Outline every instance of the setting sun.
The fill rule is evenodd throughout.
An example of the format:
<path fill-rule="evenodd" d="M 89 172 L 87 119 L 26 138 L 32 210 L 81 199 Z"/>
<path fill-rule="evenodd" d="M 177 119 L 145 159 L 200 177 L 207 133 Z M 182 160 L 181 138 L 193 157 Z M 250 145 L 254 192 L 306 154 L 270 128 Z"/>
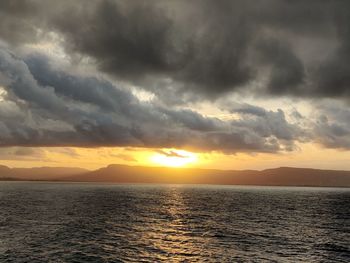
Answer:
<path fill-rule="evenodd" d="M 182 150 L 159 150 L 156 154 L 152 155 L 150 159 L 152 163 L 154 163 L 158 165 L 172 167 L 182 167 L 188 165 L 188 164 L 196 162 L 198 158 L 196 154 Z"/>

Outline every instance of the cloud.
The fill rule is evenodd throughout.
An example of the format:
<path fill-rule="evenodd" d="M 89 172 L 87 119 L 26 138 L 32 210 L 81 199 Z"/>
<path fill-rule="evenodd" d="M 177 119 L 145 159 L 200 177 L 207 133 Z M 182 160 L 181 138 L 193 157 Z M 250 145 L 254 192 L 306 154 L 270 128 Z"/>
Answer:
<path fill-rule="evenodd" d="M 219 151 L 227 153 L 246 152 L 282 152 L 295 150 L 302 142 L 318 142 L 326 147 L 350 149 L 350 134 L 348 105 L 350 93 L 350 28 L 349 1 L 279 1 L 275 0 L 257 1 L 159 1 L 78 0 L 72 1 L 2 0 L 0 7 L 0 146 L 73 146 L 88 147 L 111 146 L 162 148 L 182 148 L 205 151 Z M 289 112 L 284 109 L 271 110 L 242 102 L 219 104 L 231 92 L 239 98 L 246 96 L 262 99 L 284 97 L 309 101 L 317 114 L 305 117 L 297 111 Z M 216 102 L 221 111 L 234 115 L 235 119 L 225 120 L 206 116 L 191 107 L 192 103 L 205 100 Z M 152 93 L 152 99 L 143 102 L 133 94 L 130 88 L 145 91 Z M 51 49 L 63 49 L 64 60 L 69 66 L 57 62 Z"/>
<path fill-rule="evenodd" d="M 115 0 L 85 1 L 15 1 L 3 0 L 0 5 L 0 16 L 2 23 L 0 27 L 1 39 L 13 45 L 21 46 L 26 43 L 38 43 L 40 39 L 50 39 L 50 34 L 55 33 L 68 54 L 72 57 L 78 56 L 87 57 L 100 71 L 108 73 L 116 79 L 130 82 L 151 91 L 164 101 L 173 103 L 199 99 L 213 100 L 231 92 L 245 92 L 262 96 L 329 97 L 343 99 L 349 99 L 349 73 L 350 27 L 348 10 L 350 6 L 349 1 L 278 1 L 274 0 L 260 1 L 147 1 L 119 1 Z"/>
<path fill-rule="evenodd" d="M 314 136 L 316 141 L 322 145 L 329 148 L 336 148 L 340 149 L 349 150 L 350 148 L 350 110 L 344 105 L 342 104 L 332 102 L 324 103 L 317 106 L 317 112 L 316 121 L 314 125 Z"/>
<path fill-rule="evenodd" d="M 6 148 L 0 148 L 0 160 L 13 160 L 32 161 L 39 160 L 43 161 L 44 160 L 48 160 L 47 156 L 46 151 L 40 148 L 17 147 L 8 147 Z"/>
<path fill-rule="evenodd" d="M 16 0 L 10 1 L 6 0 L 0 2 L 0 17 L 1 21 L 0 28 L 0 34 L 2 39 L 11 43 L 12 44 L 19 44 L 24 42 L 33 41 L 36 39 L 38 22 L 34 19 L 38 12 L 39 7 L 35 2 L 30 0 L 26 1 Z"/>
<path fill-rule="evenodd" d="M 302 133 L 294 125 L 287 122 L 282 109 L 276 112 L 259 109 L 264 114 L 254 118 L 247 118 L 245 112 L 241 111 L 241 120 L 225 121 L 215 118 L 206 117 L 192 110 L 168 108 L 151 102 L 143 102 L 139 100 L 130 92 L 117 86 L 107 79 L 86 74 L 82 75 L 69 73 L 42 55 L 31 55 L 23 60 L 3 48 L 0 52 L 0 70 L 7 80 L 2 83 L 7 94 L 6 103 L 0 103 L 0 114 L 9 116 L 1 120 L 0 146 L 71 146 L 93 147 L 104 146 L 127 146 L 157 148 L 188 148 L 196 150 L 234 152 L 242 151 L 251 152 L 268 152 L 291 151 L 296 141 L 302 140 Z"/>
<path fill-rule="evenodd" d="M 308 129 L 302 125 L 299 121 L 292 122 L 288 121 L 283 110 L 279 109 L 275 111 L 269 110 L 256 106 L 244 103 L 243 104 L 237 103 L 231 103 L 230 108 L 226 109 L 230 112 L 239 116 L 239 118 L 231 121 L 231 125 L 242 134 L 249 137 L 258 144 L 262 137 L 263 138 L 268 141 L 271 148 L 278 148 L 285 147 L 279 150 L 288 151 L 292 151 L 296 149 L 295 142 L 306 142 L 310 140 L 310 135 Z M 296 112 L 293 112 L 289 115 L 293 116 Z M 299 118 L 303 118 L 302 117 L 299 113 Z"/>
<path fill-rule="evenodd" d="M 300 59 L 296 55 L 288 44 L 276 39 L 263 39 L 258 45 L 258 49 L 261 53 L 262 59 L 266 65 L 269 65 L 271 70 L 270 74 L 270 78 L 267 84 L 267 88 L 268 92 L 275 95 L 279 95 L 300 93 L 299 89 L 305 87 L 304 78 L 305 80 L 305 70 L 303 65 Z"/>
<path fill-rule="evenodd" d="M 170 150 L 171 151 L 157 150 L 156 152 L 167 157 L 172 157 L 183 158 L 187 158 L 187 156 L 182 154 L 180 154 L 174 151 Z"/>

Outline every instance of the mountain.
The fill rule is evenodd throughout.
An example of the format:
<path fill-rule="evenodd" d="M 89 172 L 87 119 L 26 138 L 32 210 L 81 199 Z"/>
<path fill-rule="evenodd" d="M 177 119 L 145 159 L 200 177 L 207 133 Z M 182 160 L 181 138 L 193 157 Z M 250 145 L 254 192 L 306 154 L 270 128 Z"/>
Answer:
<path fill-rule="evenodd" d="M 9 172 L 11 169 L 9 167 L 2 165 L 0 165 L 0 174 Z"/>
<path fill-rule="evenodd" d="M 67 176 L 75 176 L 89 172 L 88 170 L 80 168 L 54 167 L 47 167 L 25 168 L 10 168 L 6 166 L 0 165 L 0 179 L 5 179 L 28 180 L 55 180 L 59 178 L 63 178 Z"/>
<path fill-rule="evenodd" d="M 183 168 L 148 167 L 136 166 L 131 166 L 114 164 L 94 171 L 90 171 L 79 168 L 51 167 L 29 168 L 9 168 L 0 164 L 0 179 L 5 180 L 38 180 L 53 181 L 76 182 L 97 182 L 120 183 L 139 183 L 204 184 L 242 185 L 281 186 L 319 186 L 324 187 L 328 186 L 341 187 L 350 187 L 350 171 L 321 170 L 317 169 L 283 167 L 259 171 L 253 170 L 225 170 L 205 169 Z"/>
<path fill-rule="evenodd" d="M 350 171 L 320 170 L 316 169 L 283 167 L 274 169 L 269 169 L 261 171 L 249 170 L 244 170 L 240 171 L 230 170 L 199 169 L 185 168 L 142 167 L 141 166 L 109 165 L 109 166 L 90 172 L 64 178 L 61 180 L 68 181 L 101 182 L 124 183 L 162 183 L 185 184 L 212 184 L 235 185 L 295 186 L 327 186 L 350 187 Z"/>

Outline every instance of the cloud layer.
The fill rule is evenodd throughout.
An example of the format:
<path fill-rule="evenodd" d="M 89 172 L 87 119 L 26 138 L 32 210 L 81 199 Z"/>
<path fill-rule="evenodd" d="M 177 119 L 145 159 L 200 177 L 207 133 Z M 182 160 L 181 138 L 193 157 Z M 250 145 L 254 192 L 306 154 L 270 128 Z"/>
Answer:
<path fill-rule="evenodd" d="M 172 147 L 206 151 L 219 151 L 227 153 L 244 152 L 279 152 L 296 150 L 298 142 L 317 142 L 327 147 L 350 149 L 350 124 L 348 106 L 350 95 L 350 14 L 350 1 L 209 1 L 114 1 L 110 0 L 72 1 L 5 0 L 0 2 L 0 146 L 71 146 L 94 147 L 103 146 Z M 206 116 L 189 107 L 190 103 L 201 101 L 218 101 L 232 94 L 262 98 L 283 97 L 302 99 L 318 98 L 323 100 L 312 105 L 317 111 L 310 120 L 298 112 L 287 112 L 283 109 L 271 110 L 240 102 L 218 107 L 235 117 L 227 120 Z M 72 63 L 69 67 L 60 65 L 49 53 L 39 54 L 36 50 L 44 50 L 46 45 L 63 50 L 65 60 Z M 153 101 L 142 101 L 126 86 L 149 92 L 155 97 Z M 83 70 L 87 64 L 92 70 Z M 28 47 L 35 47 L 36 53 Z"/>
<path fill-rule="evenodd" d="M 162 91 L 154 87 L 162 80 L 168 80 L 168 90 L 178 94 L 187 93 L 205 98 L 212 99 L 228 92 L 240 90 L 268 95 L 289 95 L 307 97 L 322 97 L 349 98 L 350 68 L 348 64 L 350 53 L 350 18 L 348 1 L 218 1 L 118 1 L 106 0 L 96 1 L 44 1 L 5 1 L 0 4 L 1 27 L 0 32 L 4 40 L 16 45 L 36 41 L 50 32 L 58 34 L 68 54 L 87 56 L 91 58 L 99 69 L 117 78 L 140 84 L 144 88 L 162 95 Z"/>
<path fill-rule="evenodd" d="M 112 146 L 161 147 L 181 147 L 199 150 L 214 150 L 232 153 L 239 151 L 268 152 L 288 151 L 293 149 L 295 141 L 302 140 L 305 136 L 298 126 L 288 122 L 282 110 L 275 111 L 267 111 L 260 109 L 259 115 L 249 110 L 250 105 L 243 109 L 231 109 L 243 117 L 235 120 L 225 121 L 216 118 L 206 117 L 192 110 L 169 108 L 154 103 L 142 102 L 131 93 L 116 86 L 108 80 L 86 75 L 73 75 L 49 63 L 46 57 L 39 55 L 31 55 L 23 60 L 3 49 L 0 53 L 0 70 L 2 74 L 3 97 L 5 102 L 1 104 L 0 112 L 2 116 L 0 146 L 32 146 L 36 145 L 45 146 Z"/>

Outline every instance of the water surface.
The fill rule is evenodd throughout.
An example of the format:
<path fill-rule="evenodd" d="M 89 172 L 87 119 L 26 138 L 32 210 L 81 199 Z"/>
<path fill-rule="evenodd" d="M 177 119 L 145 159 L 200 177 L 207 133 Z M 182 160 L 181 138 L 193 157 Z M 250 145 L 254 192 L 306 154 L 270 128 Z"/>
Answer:
<path fill-rule="evenodd" d="M 350 262 L 350 189 L 322 188 L 246 187 L 230 186 L 129 185 L 42 183 L 34 182 L 0 182 L 0 262 Z"/>

